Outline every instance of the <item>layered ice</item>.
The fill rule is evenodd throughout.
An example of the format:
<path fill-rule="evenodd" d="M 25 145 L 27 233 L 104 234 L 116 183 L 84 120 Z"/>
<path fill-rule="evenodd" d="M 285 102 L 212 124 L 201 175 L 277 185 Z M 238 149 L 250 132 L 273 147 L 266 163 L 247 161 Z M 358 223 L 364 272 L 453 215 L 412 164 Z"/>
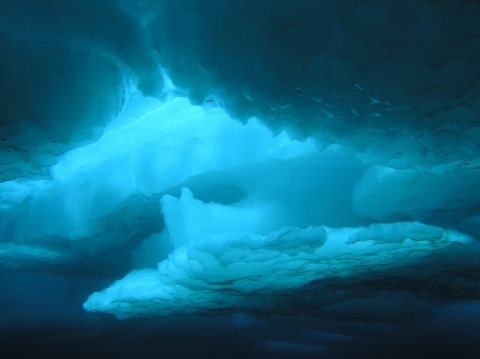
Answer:
<path fill-rule="evenodd" d="M 158 264 L 158 270 L 149 269 L 134 271 L 101 292 L 92 294 L 84 305 L 85 310 L 109 312 L 122 319 L 141 316 L 201 313 L 215 315 L 241 311 L 262 314 L 279 312 L 288 313 L 302 313 L 317 310 L 338 301 L 348 301 L 351 294 L 344 294 L 340 300 L 326 284 L 335 283 L 350 288 L 363 283 L 381 281 L 390 276 L 397 279 L 397 285 L 406 286 L 415 281 L 427 282 L 420 290 L 430 295 L 439 295 L 437 285 L 442 284 L 442 291 L 455 291 L 462 287 L 458 282 L 462 276 L 461 271 L 477 262 L 468 263 L 459 258 L 472 241 L 470 237 L 454 231 L 425 225 L 418 222 L 408 223 L 375 224 L 368 227 L 334 229 L 321 226 L 304 229 L 285 227 L 264 236 L 254 233 L 258 216 L 254 211 L 225 205 L 196 203 L 180 212 L 178 207 L 192 200 L 190 192 L 184 188 L 181 200 L 174 206 L 168 202 L 171 198 L 162 199 L 164 211 L 171 211 L 174 219 L 167 220 L 167 232 L 174 247 L 181 236 L 185 243 Z M 454 280 L 444 280 L 443 276 L 453 272 L 457 275 Z"/>

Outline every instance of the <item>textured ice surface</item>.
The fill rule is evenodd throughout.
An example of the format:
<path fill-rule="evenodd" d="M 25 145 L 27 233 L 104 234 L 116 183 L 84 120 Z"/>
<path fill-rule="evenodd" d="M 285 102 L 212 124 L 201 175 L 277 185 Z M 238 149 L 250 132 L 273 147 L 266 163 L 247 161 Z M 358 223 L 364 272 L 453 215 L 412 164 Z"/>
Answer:
<path fill-rule="evenodd" d="M 463 273 L 466 268 L 472 268 L 479 262 L 474 258 L 465 259 L 473 238 L 454 231 L 426 225 L 419 222 L 402 222 L 373 224 L 368 227 L 347 227 L 336 229 L 322 226 L 303 229 L 287 227 L 261 235 L 255 233 L 261 224 L 266 227 L 271 213 L 260 206 L 223 205 L 216 203 L 204 203 L 195 199 L 187 188 L 183 188 L 180 200 L 166 194 L 161 201 L 166 227 L 161 236 L 175 250 L 159 263 L 157 269 L 146 269 L 134 271 L 105 290 L 91 295 L 83 307 L 90 311 L 107 311 L 122 319 L 141 316 L 199 313 L 211 315 L 241 311 L 256 313 L 312 313 L 335 302 L 346 302 L 359 293 L 345 291 L 340 297 L 328 286 L 332 283 L 349 289 L 369 283 L 381 282 L 388 287 L 393 284 L 401 288 L 412 286 L 411 291 L 418 291 L 431 296 L 441 296 L 442 292 L 459 290 L 471 278 Z M 449 279 L 453 271 L 455 279 Z"/>
<path fill-rule="evenodd" d="M 0 47 L 3 51 L 1 95 L 2 137 L 1 166 L 3 180 L 46 172 L 62 153 L 101 134 L 104 126 L 118 114 L 134 87 L 149 96 L 165 99 L 171 91 L 166 74 L 178 89 L 174 94 L 187 96 L 191 103 L 205 107 L 220 106 L 231 116 L 244 121 L 255 115 L 275 132 L 285 129 L 296 138 L 314 137 L 324 147 L 333 142 L 342 143 L 366 161 L 401 168 L 421 163 L 429 166 L 478 157 L 479 71 L 480 26 L 477 20 L 480 15 L 480 5 L 474 0 L 448 1 L 382 1 L 304 0 L 300 7 L 289 1 L 273 2 L 269 0 L 225 1 L 118 1 L 113 4 L 108 0 L 77 2 L 20 0 L 15 2 L 5 1 L 0 5 L 2 13 Z"/>
<path fill-rule="evenodd" d="M 84 305 L 88 311 L 107 311 L 123 319 L 128 317 L 196 313 L 210 314 L 236 312 L 273 313 L 309 312 L 333 304 L 332 301 L 345 301 L 351 298 L 345 293 L 340 300 L 324 284 L 347 281 L 346 287 L 354 287 L 364 282 L 383 281 L 387 276 L 397 277 L 398 285 L 407 285 L 414 281 L 429 281 L 421 290 L 431 295 L 439 295 L 437 285 L 452 291 L 458 289 L 456 280 L 445 280 L 444 275 L 454 272 L 458 277 L 462 276 L 460 268 L 468 267 L 468 263 L 461 263 L 459 256 L 464 246 L 469 245 L 473 239 L 460 233 L 424 225 L 418 222 L 408 223 L 376 224 L 366 228 L 351 228 L 333 229 L 326 227 L 310 227 L 306 229 L 287 227 L 264 236 L 245 231 L 224 232 L 215 227 L 217 218 L 204 219 L 200 222 L 188 222 L 188 218 L 181 217 L 185 222 L 184 228 L 197 233 L 186 244 L 176 249 L 169 257 L 158 264 L 158 270 L 147 269 L 134 271 L 105 290 L 91 295 Z M 226 207 L 218 210 L 227 215 L 235 209 Z M 206 224 L 199 232 L 198 223 Z M 431 264 L 439 264 L 432 269 Z"/>

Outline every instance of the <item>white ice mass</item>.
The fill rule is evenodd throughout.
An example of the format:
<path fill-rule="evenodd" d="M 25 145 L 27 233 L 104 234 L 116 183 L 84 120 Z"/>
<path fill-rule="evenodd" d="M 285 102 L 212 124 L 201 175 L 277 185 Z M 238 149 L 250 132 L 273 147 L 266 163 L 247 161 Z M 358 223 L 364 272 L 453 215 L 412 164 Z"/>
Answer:
<path fill-rule="evenodd" d="M 186 314 L 213 316 L 235 313 L 294 315 L 344 319 L 347 312 L 357 319 L 369 315 L 374 322 L 399 320 L 375 301 L 405 299 L 405 307 L 437 300 L 480 300 L 480 5 L 479 1 L 281 0 L 181 0 L 108 0 L 66 1 L 8 0 L 0 1 L 0 269 L 5 272 L 50 273 L 61 276 L 115 278 L 111 285 L 90 295 L 83 306 L 86 311 L 110 313 L 121 319 Z M 366 315 L 364 301 L 373 303 Z"/>

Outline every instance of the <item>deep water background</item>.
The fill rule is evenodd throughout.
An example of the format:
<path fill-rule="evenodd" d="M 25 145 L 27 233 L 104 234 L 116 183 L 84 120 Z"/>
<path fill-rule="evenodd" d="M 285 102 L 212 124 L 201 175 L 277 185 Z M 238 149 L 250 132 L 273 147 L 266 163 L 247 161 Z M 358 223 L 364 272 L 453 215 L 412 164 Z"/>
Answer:
<path fill-rule="evenodd" d="M 438 303 L 432 308 L 435 315 L 422 322 L 400 323 L 364 322 L 345 317 L 343 321 L 339 321 L 301 316 L 258 316 L 241 314 L 227 315 L 212 318 L 199 316 L 178 316 L 120 321 L 108 314 L 84 312 L 81 305 L 88 294 L 108 284 L 110 280 L 63 278 L 45 274 L 2 274 L 1 279 L 3 296 L 2 305 L 8 300 L 9 312 L 1 312 L 2 324 L 0 342 L 2 358 L 240 358 L 461 358 L 477 358 L 480 347 L 478 340 L 480 303 L 470 302 L 451 304 L 447 302 Z"/>

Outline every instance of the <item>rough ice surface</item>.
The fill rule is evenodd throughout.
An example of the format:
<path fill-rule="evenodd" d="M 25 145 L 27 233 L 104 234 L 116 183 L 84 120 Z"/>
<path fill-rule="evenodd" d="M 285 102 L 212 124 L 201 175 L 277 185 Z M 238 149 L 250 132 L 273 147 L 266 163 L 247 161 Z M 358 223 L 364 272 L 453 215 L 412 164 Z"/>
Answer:
<path fill-rule="evenodd" d="M 42 327 L 63 328 L 70 317 L 72 325 L 108 342 L 110 328 L 138 331 L 130 341 L 125 338 L 123 348 L 140 345 L 145 352 L 128 352 L 135 357 L 153 357 L 170 349 L 173 357 L 224 357 L 226 351 L 204 352 L 191 340 L 170 348 L 145 334 L 153 327 L 167 337 L 199 337 L 210 346 L 209 331 L 235 345 L 240 357 L 352 357 L 366 349 L 366 357 L 392 357 L 391 343 L 399 356 L 476 358 L 480 295 L 480 3 L 475 0 L 300 0 L 116 0 L 0 0 L 0 321 L 2 333 Z M 420 350 L 412 338 L 441 338 Z M 165 327 L 176 328 L 168 335 Z"/>
<path fill-rule="evenodd" d="M 321 227 L 310 227 L 303 230 L 296 228 L 286 227 L 263 236 L 250 232 L 239 231 L 231 224 L 232 233 L 219 229 L 217 219 L 201 227 L 187 218 L 180 217 L 184 227 L 189 233 L 190 241 L 177 249 L 158 265 L 158 269 L 134 271 L 102 292 L 92 294 L 84 305 L 84 309 L 107 311 L 122 319 L 134 316 L 142 316 L 217 312 L 224 313 L 236 312 L 273 313 L 280 310 L 286 314 L 314 311 L 340 300 L 325 287 L 326 283 L 348 281 L 352 282 L 375 281 L 387 275 L 395 276 L 395 271 L 401 271 L 403 278 L 398 278 L 398 285 L 405 287 L 413 280 L 428 281 L 420 290 L 435 294 L 436 278 L 442 278 L 442 291 L 455 291 L 463 286 L 456 283 L 461 275 L 452 280 L 442 277 L 463 267 L 469 268 L 470 263 L 457 264 L 458 258 L 466 253 L 463 247 L 471 243 L 472 239 L 459 233 L 425 225 L 418 222 L 409 223 L 375 224 L 366 228 L 345 228 L 338 230 Z M 212 209 L 229 218 L 232 211 L 242 210 L 222 207 Z M 432 270 L 429 266 L 442 261 L 440 266 Z M 205 212 L 211 212 L 206 204 Z"/>

